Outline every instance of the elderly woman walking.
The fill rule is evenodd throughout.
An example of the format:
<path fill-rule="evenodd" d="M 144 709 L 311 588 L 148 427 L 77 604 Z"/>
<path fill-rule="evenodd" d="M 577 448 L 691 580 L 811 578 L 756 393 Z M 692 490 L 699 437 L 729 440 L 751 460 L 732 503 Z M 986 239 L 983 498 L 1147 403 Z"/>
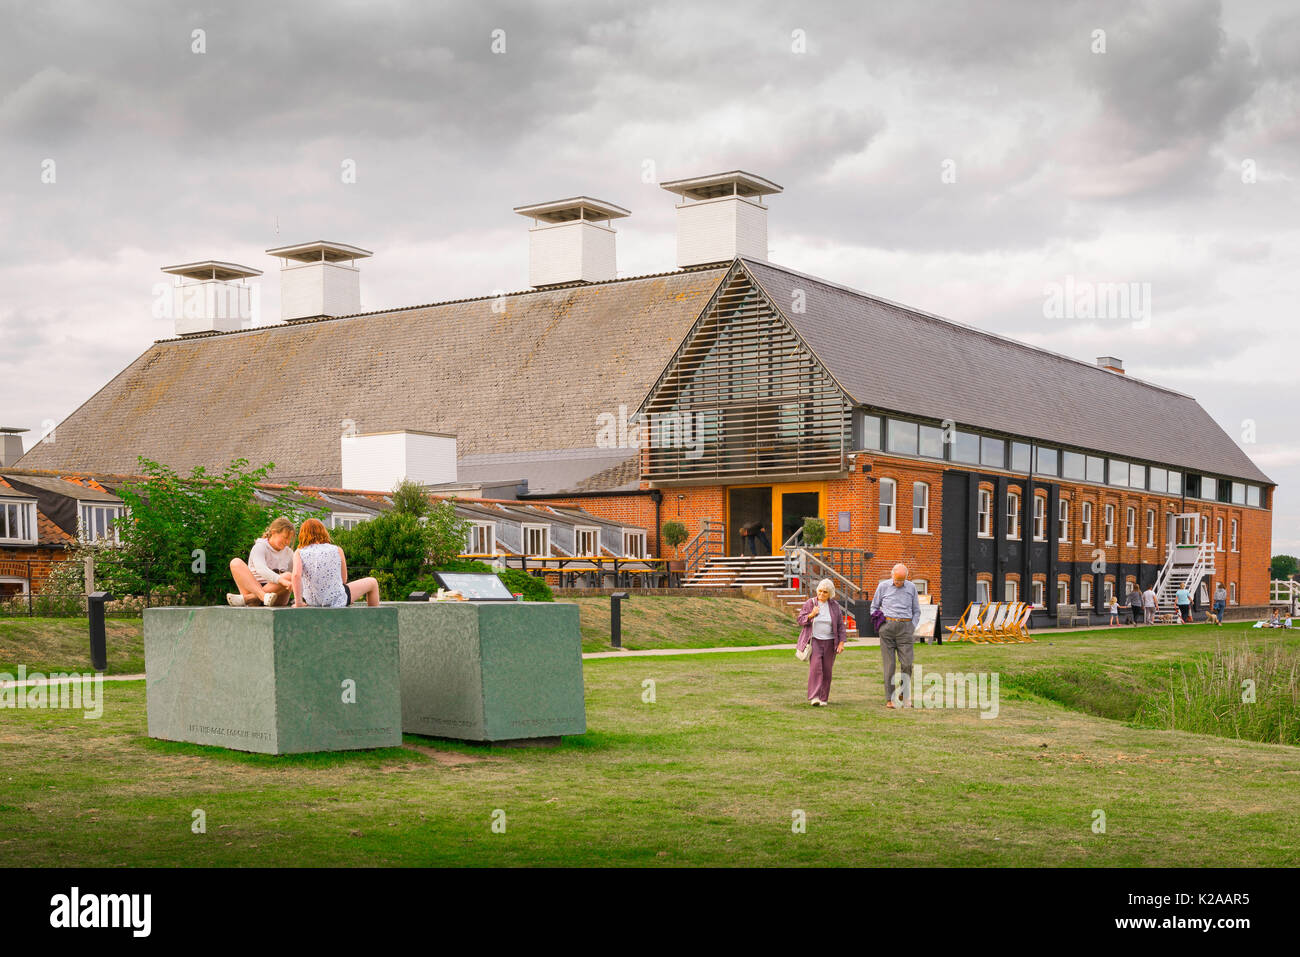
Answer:
<path fill-rule="evenodd" d="M 796 617 L 801 630 L 798 642 L 799 657 L 807 657 L 809 661 L 808 696 L 810 704 L 814 706 L 827 706 L 835 658 L 843 649 L 847 638 L 843 610 L 835 598 L 835 589 L 832 581 L 825 579 L 818 584 L 816 596 L 807 600 Z"/>

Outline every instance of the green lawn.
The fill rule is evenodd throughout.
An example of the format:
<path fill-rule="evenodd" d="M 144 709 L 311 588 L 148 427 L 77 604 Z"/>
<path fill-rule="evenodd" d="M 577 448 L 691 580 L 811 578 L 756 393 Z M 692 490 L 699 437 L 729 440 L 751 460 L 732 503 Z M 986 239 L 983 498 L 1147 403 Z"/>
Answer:
<path fill-rule="evenodd" d="M 793 614 L 755 600 L 737 597 L 634 596 L 621 603 L 622 646 L 628 649 L 727 647 L 796 642 L 798 635 Z M 584 652 L 610 651 L 610 599 L 606 597 L 578 597 L 570 600 L 579 606 Z"/>
<path fill-rule="evenodd" d="M 1001 678 L 1000 714 L 988 721 L 969 710 L 886 711 L 876 648 L 850 649 L 837 667 L 831 708 L 810 709 L 803 694 L 807 667 L 785 652 L 601 659 L 584 664 L 589 732 L 552 750 L 474 747 L 408 736 L 402 749 L 273 759 L 145 738 L 144 683 L 107 683 L 104 718 L 88 722 L 75 712 L 0 710 L 0 854 L 14 865 L 802 865 L 1295 866 L 1300 863 L 1300 748 L 1134 726 L 1128 716 L 1174 666 L 1227 640 L 1297 644 L 1293 636 L 1195 626 L 1042 635 L 1033 644 L 917 646 L 924 669 L 997 672 Z M 206 812 L 207 833 L 190 832 L 195 809 Z M 506 833 L 492 833 L 492 815 L 499 808 L 506 816 Z M 1106 813 L 1106 833 L 1092 831 L 1096 810 Z M 797 811 L 806 814 L 806 833 L 791 832 Z M 654 681 L 655 703 L 643 702 L 645 680 Z"/>
<path fill-rule="evenodd" d="M 0 619 L 0 672 L 15 673 L 19 664 L 25 665 L 28 672 L 87 672 L 91 670 L 87 618 L 66 618 L 14 617 Z M 144 672 L 142 619 L 109 619 L 106 623 L 107 674 L 139 674 Z"/>

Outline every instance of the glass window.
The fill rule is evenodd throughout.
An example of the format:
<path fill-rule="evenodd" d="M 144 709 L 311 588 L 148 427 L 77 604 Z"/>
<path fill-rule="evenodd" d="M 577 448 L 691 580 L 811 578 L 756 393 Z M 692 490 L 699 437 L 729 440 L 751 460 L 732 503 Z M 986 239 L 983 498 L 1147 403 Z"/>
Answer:
<path fill-rule="evenodd" d="M 882 478 L 879 482 L 879 530 L 884 531 L 895 531 L 896 480 L 887 478 Z"/>
<path fill-rule="evenodd" d="M 862 415 L 862 445 L 863 449 L 881 450 L 881 417 L 872 415 Z"/>
<path fill-rule="evenodd" d="M 1031 471 L 1031 447 L 1028 443 L 1012 442 L 1011 447 L 1010 468 L 1015 471 L 1027 473 Z"/>
<path fill-rule="evenodd" d="M 1058 504 L 1058 541 L 1069 542 L 1069 516 L 1070 508 L 1068 500 L 1060 500 Z"/>
<path fill-rule="evenodd" d="M 1260 503 L 1260 487 L 1251 485 L 1247 487 L 1246 505 L 1254 507 L 1258 507 Z"/>
<path fill-rule="evenodd" d="M 1149 490 L 1156 492 L 1165 492 L 1167 488 L 1168 476 L 1167 470 L 1153 467 L 1150 470 L 1150 475 Z"/>
<path fill-rule="evenodd" d="M 1035 606 L 1041 607 L 1045 607 L 1045 582 L 1036 580 L 1032 582 L 1032 601 Z"/>
<path fill-rule="evenodd" d="M 913 484 L 913 531 L 928 531 L 928 494 L 929 486 L 925 483 L 918 482 Z"/>
<path fill-rule="evenodd" d="M 1108 481 L 1110 485 L 1122 487 L 1128 487 L 1129 483 L 1129 463 L 1119 460 L 1111 459 L 1109 462 L 1109 468 Z"/>
<path fill-rule="evenodd" d="M 1216 519 L 1216 550 L 1223 551 L 1223 534 L 1224 530 L 1223 525 L 1223 519 L 1220 517 Z"/>
<path fill-rule="evenodd" d="M 1020 514 L 1020 507 L 1021 496 L 1017 491 L 1009 490 L 1007 494 L 1006 535 L 1011 540 L 1019 537 Z"/>
<path fill-rule="evenodd" d="M 1216 479 L 1206 476 L 1201 476 L 1201 486 L 1200 497 L 1204 499 L 1214 501 L 1217 497 L 1217 483 Z"/>
<path fill-rule="evenodd" d="M 1234 518 L 1231 522 L 1231 550 L 1234 552 L 1238 551 L 1238 521 Z"/>
<path fill-rule="evenodd" d="M 982 605 L 986 605 L 990 602 L 991 586 L 991 582 L 984 580 L 979 580 L 976 584 L 976 603 Z"/>
<path fill-rule="evenodd" d="M 919 429 L 919 455 L 934 458 L 944 458 L 943 430 L 937 427 L 925 425 L 921 425 Z"/>
<path fill-rule="evenodd" d="M 985 436 L 980 438 L 980 464 L 993 467 L 1006 468 L 1006 444 L 1004 440 Z"/>
<path fill-rule="evenodd" d="M 1103 583 L 1103 596 L 1104 602 L 1109 603 L 1114 596 L 1115 587 L 1113 581 L 1109 580 L 1105 580 Z"/>
<path fill-rule="evenodd" d="M 1057 585 L 1057 600 L 1058 604 L 1064 604 L 1068 603 L 1069 591 L 1069 584 L 1067 580 L 1058 580 Z"/>
<path fill-rule="evenodd" d="M 646 532 L 638 530 L 625 530 L 623 532 L 623 554 L 630 557 L 641 558 L 646 557 Z"/>
<path fill-rule="evenodd" d="M 1182 474 L 1177 471 L 1169 470 L 1167 473 L 1167 491 L 1169 494 L 1178 495 L 1182 494 Z"/>
<path fill-rule="evenodd" d="M 910 455 L 917 455 L 917 424 L 912 422 L 906 422 L 891 418 L 887 422 L 887 451 Z"/>
<path fill-rule="evenodd" d="M 1092 581 L 1090 577 L 1081 579 L 1080 590 L 1080 602 L 1085 607 L 1092 607 Z"/>
<path fill-rule="evenodd" d="M 979 436 L 972 433 L 958 431 L 954 433 L 954 441 L 952 446 L 951 457 L 953 461 L 974 464 L 978 464 L 980 447 Z"/>
<path fill-rule="evenodd" d="M 911 579 L 916 588 L 918 595 L 928 595 L 928 579 Z"/>
<path fill-rule="evenodd" d="M 1146 513 L 1146 545 L 1152 548 L 1155 544 L 1155 511 L 1149 508 Z"/>
<path fill-rule="evenodd" d="M 1033 536 L 1035 540 L 1042 541 L 1046 539 L 1046 507 L 1047 503 L 1046 496 L 1042 495 L 1036 495 L 1034 503 Z"/>
<path fill-rule="evenodd" d="M 1129 487 L 1143 490 L 1146 486 L 1146 466 L 1135 464 L 1129 464 Z"/>
<path fill-rule="evenodd" d="M 1237 595 L 1236 591 L 1237 587 L 1235 582 L 1229 584 L 1229 599 L 1232 604 L 1237 604 Z"/>
<path fill-rule="evenodd" d="M 1062 478 L 1081 480 L 1085 478 L 1085 463 L 1083 453 L 1064 451 L 1062 455 Z"/>
<path fill-rule="evenodd" d="M 1011 580 L 1004 581 L 1004 601 L 1008 603 L 1013 603 L 1018 601 L 1018 582 Z"/>
<path fill-rule="evenodd" d="M 1235 504 L 1246 504 L 1246 487 L 1244 483 L 1233 482 L 1231 486 L 1231 501 Z"/>
<path fill-rule="evenodd" d="M 1056 476 L 1058 472 L 1058 451 L 1052 448 L 1036 447 L 1036 472 L 1043 475 Z"/>
<path fill-rule="evenodd" d="M 1099 456 L 1086 456 L 1086 480 L 1090 482 L 1101 483 L 1105 482 L 1105 460 Z"/>
<path fill-rule="evenodd" d="M 1092 503 L 1088 502 L 1083 502 L 1081 508 L 1082 541 L 1086 543 L 1091 543 L 1092 539 Z"/>
<path fill-rule="evenodd" d="M 977 532 L 980 537 L 991 537 L 991 492 L 985 489 L 980 489 L 978 495 L 978 517 Z"/>
<path fill-rule="evenodd" d="M 1104 523 L 1105 543 L 1112 546 L 1115 542 L 1115 505 L 1107 504 L 1104 508 Z"/>
<path fill-rule="evenodd" d="M 1126 511 L 1126 541 L 1127 545 L 1132 546 L 1136 544 L 1136 508 L 1132 507 L 1128 507 Z"/>

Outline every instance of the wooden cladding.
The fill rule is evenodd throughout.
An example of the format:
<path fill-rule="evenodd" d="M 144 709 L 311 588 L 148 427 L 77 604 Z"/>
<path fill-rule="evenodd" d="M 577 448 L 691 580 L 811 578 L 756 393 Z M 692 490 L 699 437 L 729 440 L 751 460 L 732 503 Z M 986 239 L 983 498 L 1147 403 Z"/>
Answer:
<path fill-rule="evenodd" d="M 642 436 L 647 447 L 644 479 L 658 482 L 830 473 L 844 470 L 851 415 L 850 403 L 810 352 L 739 267 L 715 295 L 706 312 L 679 349 L 641 411 Z"/>

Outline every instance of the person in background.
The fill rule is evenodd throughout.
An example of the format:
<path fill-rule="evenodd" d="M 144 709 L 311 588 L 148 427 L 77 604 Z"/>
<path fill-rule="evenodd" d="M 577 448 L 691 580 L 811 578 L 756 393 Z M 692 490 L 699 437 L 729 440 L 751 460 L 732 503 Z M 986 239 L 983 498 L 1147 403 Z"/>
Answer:
<path fill-rule="evenodd" d="M 1176 601 L 1179 611 L 1180 621 L 1183 623 L 1191 623 L 1190 597 L 1190 593 L 1185 585 L 1179 587 L 1176 593 Z"/>
<path fill-rule="evenodd" d="M 846 640 L 846 628 L 843 610 L 835 598 L 835 589 L 832 580 L 824 579 L 817 586 L 816 596 L 807 600 L 801 608 L 796 619 L 801 628 L 798 644 L 800 651 L 811 642 L 812 647 L 809 659 L 808 698 L 812 706 L 826 706 L 829 702 L 829 691 L 836 656 L 843 651 Z"/>
<path fill-rule="evenodd" d="M 753 554 L 752 536 L 754 531 L 752 529 L 753 523 L 745 523 L 739 527 L 740 547 L 740 556 L 748 556 Z"/>
<path fill-rule="evenodd" d="M 232 559 L 230 568 L 233 579 L 240 592 L 227 594 L 227 603 L 234 606 L 271 606 L 287 604 L 292 592 L 291 572 L 294 552 L 290 546 L 294 531 L 294 524 L 285 517 L 277 517 L 270 524 L 262 537 L 257 539 L 246 562 L 238 558 Z"/>
<path fill-rule="evenodd" d="M 1112 594 L 1109 600 L 1108 607 L 1110 617 L 1109 626 L 1115 626 L 1119 624 L 1119 608 L 1118 599 Z"/>
<path fill-rule="evenodd" d="M 915 585 L 908 580 L 908 567 L 899 562 L 891 569 L 891 578 L 880 581 L 873 595 L 871 613 L 879 611 L 885 616 L 885 621 L 878 631 L 884 676 L 885 707 L 894 708 L 896 696 L 903 708 L 910 705 L 910 696 L 903 689 L 909 689 L 913 663 L 914 635 L 921 616 L 919 598 Z M 901 672 L 898 692 L 894 689 L 895 655 Z"/>
<path fill-rule="evenodd" d="M 1130 611 L 1131 623 L 1135 627 L 1138 623 L 1139 618 L 1143 615 L 1144 600 L 1143 595 L 1135 580 L 1131 586 L 1127 598 L 1127 603 Z"/>
<path fill-rule="evenodd" d="M 313 518 L 305 521 L 300 529 L 298 550 L 294 553 L 292 572 L 292 586 L 297 607 L 344 607 L 364 597 L 370 607 L 377 607 L 380 602 L 378 582 L 372 576 L 348 583 L 346 559 L 341 548 L 333 544 L 323 523 Z"/>
<path fill-rule="evenodd" d="M 1213 602 L 1213 610 L 1220 626 L 1221 626 L 1224 613 L 1226 608 L 1227 594 L 1226 586 L 1220 581 L 1216 586 Z"/>
<path fill-rule="evenodd" d="M 755 555 L 770 555 L 772 552 L 772 544 L 766 528 L 766 523 L 760 521 L 754 523 L 752 540 L 755 548 Z"/>
<path fill-rule="evenodd" d="M 1143 600 L 1144 622 L 1147 624 L 1154 624 L 1158 605 L 1154 584 L 1152 584 L 1147 590 L 1142 593 Z"/>

